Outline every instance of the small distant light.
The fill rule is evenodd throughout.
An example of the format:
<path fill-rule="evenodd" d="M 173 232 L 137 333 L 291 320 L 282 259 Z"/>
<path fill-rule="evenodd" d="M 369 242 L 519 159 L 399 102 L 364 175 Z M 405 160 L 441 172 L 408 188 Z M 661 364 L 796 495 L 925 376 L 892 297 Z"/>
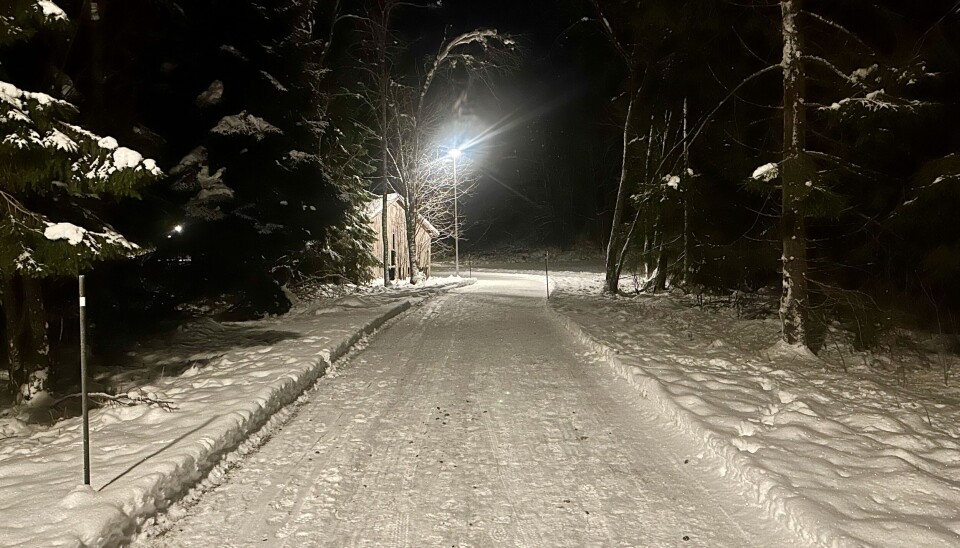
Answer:
<path fill-rule="evenodd" d="M 183 231 L 183 226 L 179 224 L 175 226 L 173 230 L 178 233 L 182 233 Z"/>
<path fill-rule="evenodd" d="M 455 160 L 459 158 L 462 154 L 462 151 L 458 148 L 453 148 L 448 151 L 448 155 L 453 159 Z"/>

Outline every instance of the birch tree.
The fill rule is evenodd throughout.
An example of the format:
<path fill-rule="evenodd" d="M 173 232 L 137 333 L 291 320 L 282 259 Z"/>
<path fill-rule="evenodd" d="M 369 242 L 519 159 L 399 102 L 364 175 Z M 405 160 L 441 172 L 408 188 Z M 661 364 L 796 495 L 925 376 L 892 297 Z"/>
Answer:
<path fill-rule="evenodd" d="M 703 31 L 703 21 L 712 18 L 696 11 L 686 4 L 633 3 L 615 0 L 590 0 L 588 14 L 583 20 L 602 33 L 612 50 L 612 54 L 624 72 L 619 102 L 623 104 L 619 124 L 621 128 L 621 154 L 616 196 L 611 213 L 611 220 L 605 255 L 605 293 L 618 293 L 626 246 L 630 243 L 630 235 L 637 224 L 629 219 L 630 199 L 638 184 L 645 183 L 644 176 L 632 171 L 642 164 L 644 132 L 638 128 L 638 122 L 655 111 L 661 113 L 665 110 L 662 105 L 677 105 L 677 98 L 667 95 L 682 90 L 684 84 L 676 76 L 680 71 L 693 69 L 685 66 L 685 58 L 694 48 L 695 36 Z M 654 172 L 680 174 L 678 163 L 685 157 L 689 158 L 689 146 L 683 142 L 675 142 L 666 150 Z"/>
<path fill-rule="evenodd" d="M 632 33 L 616 32 L 604 12 L 605 8 L 598 0 L 591 0 L 591 15 L 584 18 L 594 22 L 611 44 L 619 61 L 625 68 L 627 73 L 625 90 L 626 102 L 626 110 L 622 124 L 622 152 L 616 198 L 612 214 L 611 226 L 605 253 L 605 291 L 615 295 L 619 290 L 619 281 L 623 266 L 621 258 L 625 240 L 623 217 L 629 194 L 629 173 L 628 169 L 634 133 L 633 124 L 644 68 L 639 55 L 639 40 L 630 44 L 624 34 L 631 37 Z M 628 21 L 634 21 L 631 16 Z"/>
<path fill-rule="evenodd" d="M 469 155 L 462 155 L 458 161 L 456 179 L 453 170 L 453 162 L 449 155 L 450 143 L 445 141 L 449 136 L 445 130 L 450 118 L 450 111 L 445 107 L 448 101 L 443 100 L 425 105 L 418 117 L 400 114 L 392 117 L 394 121 L 393 133 L 389 141 L 390 170 L 400 194 L 403 198 L 405 211 L 412 212 L 411 219 L 426 219 L 440 234 L 440 238 L 455 237 L 455 228 L 462 220 L 455 217 L 455 201 L 469 195 L 476 186 L 477 174 Z M 414 89 L 396 85 L 390 102 L 393 107 L 402 108 L 406 104 L 411 112 L 417 98 Z M 407 227 L 408 231 L 420 230 L 415 223 Z"/>
<path fill-rule="evenodd" d="M 379 186 L 382 203 L 381 213 L 382 259 L 384 285 L 389 285 L 389 239 L 387 221 L 387 196 L 392 189 L 402 195 L 406 219 L 411 282 L 415 283 L 421 280 L 415 228 L 421 205 L 427 203 L 426 193 L 436 198 L 435 190 L 424 185 L 433 168 L 419 168 L 417 163 L 430 156 L 429 133 L 437 128 L 433 120 L 420 124 L 420 118 L 432 118 L 431 91 L 438 79 L 453 75 L 461 69 L 472 77 L 482 78 L 513 63 L 513 56 L 505 54 L 515 49 L 513 40 L 500 34 L 494 29 L 477 29 L 443 41 L 438 52 L 427 60 L 423 76 L 411 80 L 395 73 L 395 58 L 406 53 L 399 45 L 391 25 L 396 10 L 439 8 L 439 4 L 411 2 L 403 0 L 380 0 L 361 18 L 365 35 L 364 44 L 365 56 L 373 62 L 364 70 L 368 84 L 367 106 L 375 115 L 376 139 L 380 145 Z M 443 208 L 429 207 L 439 213 Z M 416 169 L 422 169 L 423 174 L 415 174 Z"/>
<path fill-rule="evenodd" d="M 361 18 L 364 36 L 363 42 L 366 80 L 369 87 L 366 97 L 367 107 L 373 114 L 375 134 L 371 136 L 379 146 L 379 181 L 378 185 L 381 198 L 381 214 L 380 221 L 382 248 L 381 264 L 384 285 L 389 287 L 390 247 L 388 228 L 388 196 L 393 188 L 390 182 L 390 155 L 387 143 L 390 138 L 391 111 L 390 104 L 391 84 L 394 78 L 394 59 L 403 49 L 395 45 L 397 40 L 391 26 L 395 10 L 404 8 L 423 9 L 431 5 L 399 0 L 378 0 L 365 15 Z"/>
<path fill-rule="evenodd" d="M 433 139 L 440 134 L 443 123 L 455 119 L 458 114 L 454 106 L 457 98 L 468 96 L 468 89 L 459 88 L 458 76 L 468 81 L 488 81 L 493 75 L 512 69 L 517 60 L 517 45 L 511 37 L 502 35 L 495 29 L 477 29 L 443 40 L 436 54 L 429 57 L 422 77 L 389 79 L 381 82 L 376 102 L 382 111 L 383 152 L 388 164 L 382 172 L 391 176 L 394 188 L 402 196 L 406 220 L 411 283 L 418 283 L 422 278 L 416 234 L 417 221 L 428 201 L 440 195 L 430 186 L 442 183 L 431 178 L 435 159 L 431 160 L 437 149 Z M 389 84 L 385 92 L 382 87 Z"/>

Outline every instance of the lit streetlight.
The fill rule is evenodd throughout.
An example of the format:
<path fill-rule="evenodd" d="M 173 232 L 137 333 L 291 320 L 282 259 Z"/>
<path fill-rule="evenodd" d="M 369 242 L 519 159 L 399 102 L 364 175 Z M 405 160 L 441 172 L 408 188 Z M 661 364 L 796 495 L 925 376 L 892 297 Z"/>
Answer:
<path fill-rule="evenodd" d="M 458 200 L 457 161 L 462 154 L 460 149 L 455 147 L 448 151 L 448 155 L 453 161 L 454 196 L 454 208 L 455 256 L 455 275 L 459 277 L 459 227 Z"/>

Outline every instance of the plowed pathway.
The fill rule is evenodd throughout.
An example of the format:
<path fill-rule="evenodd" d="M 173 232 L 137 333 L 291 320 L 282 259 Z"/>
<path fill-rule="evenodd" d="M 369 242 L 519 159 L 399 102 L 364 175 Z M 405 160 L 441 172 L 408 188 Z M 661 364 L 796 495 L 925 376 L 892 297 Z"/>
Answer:
<path fill-rule="evenodd" d="M 310 401 L 259 451 L 245 458 L 224 483 L 208 492 L 162 537 L 141 540 L 139 546 L 390 546 L 546 546 L 795 546 L 797 541 L 760 516 L 760 510 L 725 483 L 711 462 L 698 458 L 688 442 L 669 428 L 637 393 L 573 342 L 545 309 L 542 281 L 518 275 L 487 275 L 475 285 L 433 299 L 376 336 L 366 348 L 310 392 Z"/>

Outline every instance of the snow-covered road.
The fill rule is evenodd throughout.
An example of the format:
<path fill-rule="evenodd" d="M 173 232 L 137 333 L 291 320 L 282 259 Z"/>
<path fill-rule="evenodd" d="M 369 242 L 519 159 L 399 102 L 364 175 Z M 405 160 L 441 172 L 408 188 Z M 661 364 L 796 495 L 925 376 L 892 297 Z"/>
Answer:
<path fill-rule="evenodd" d="M 717 465 L 695 454 L 691 444 L 660 419 L 640 394 L 574 344 L 545 307 L 543 281 L 525 275 L 485 274 L 477 284 L 434 298 L 375 337 L 370 344 L 332 375 L 319 382 L 297 414 L 258 451 L 246 457 L 222 484 L 203 495 L 164 536 L 139 539 L 140 546 L 636 546 L 795 546 L 798 542 L 773 523 L 760 519 L 760 509 L 720 478 Z"/>

